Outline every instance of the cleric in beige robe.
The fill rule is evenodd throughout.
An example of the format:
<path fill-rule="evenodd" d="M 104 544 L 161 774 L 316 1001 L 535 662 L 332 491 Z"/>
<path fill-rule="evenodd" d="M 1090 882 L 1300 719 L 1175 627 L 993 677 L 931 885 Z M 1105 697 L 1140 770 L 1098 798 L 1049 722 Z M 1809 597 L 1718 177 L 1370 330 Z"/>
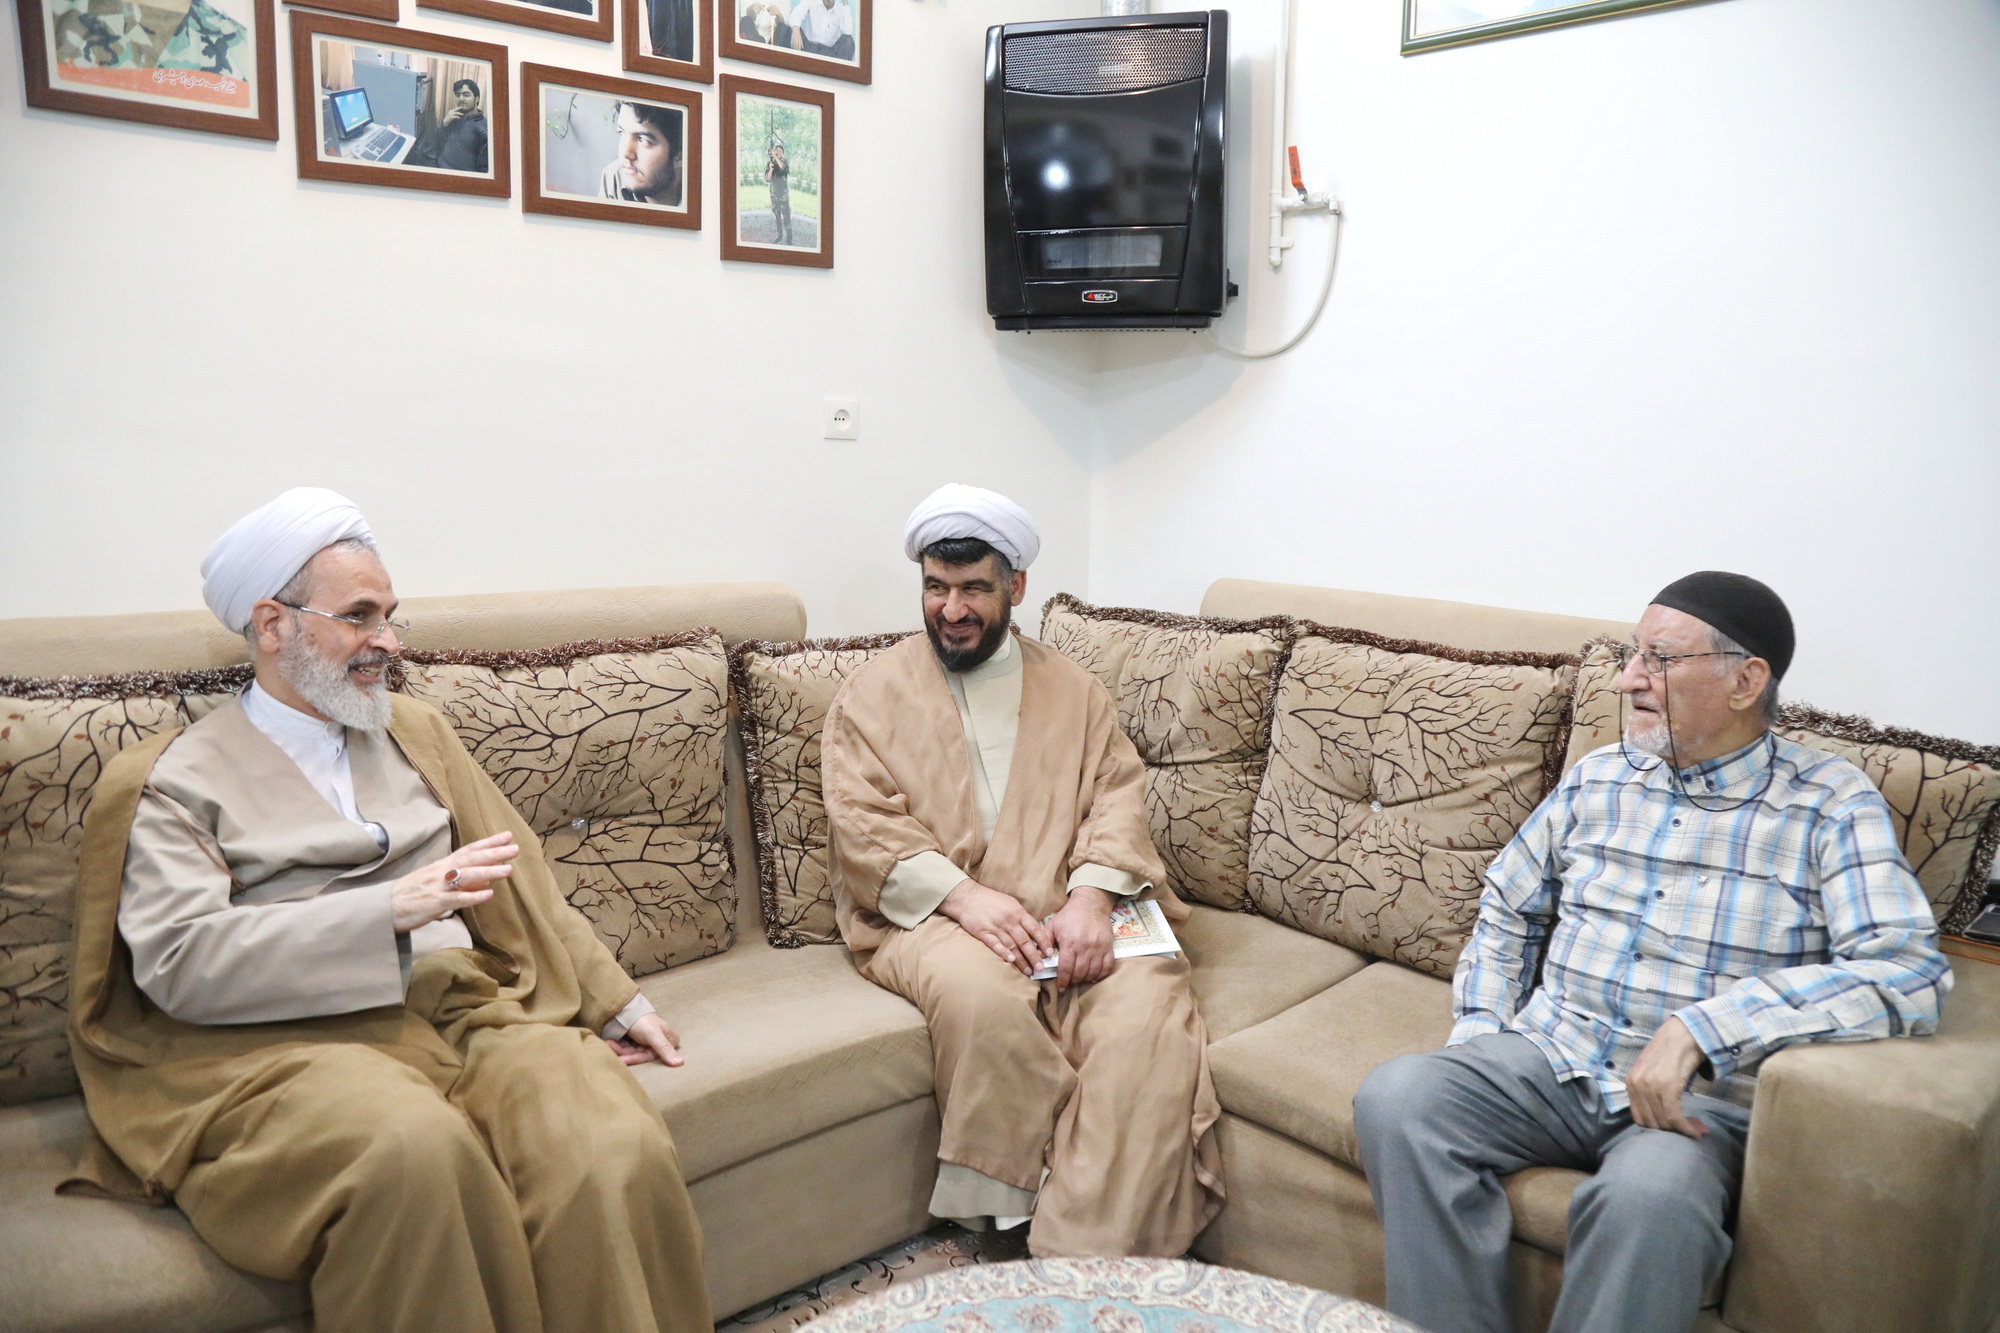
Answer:
<path fill-rule="evenodd" d="M 1029 1224 L 1028 1245 L 1036 1256 L 1181 1255 L 1220 1208 L 1223 1194 L 1213 1127 L 1219 1115 L 1184 957 L 1111 958 L 1110 910 L 1119 897 L 1152 896 L 1175 922 L 1189 914 L 1167 887 L 1147 829 L 1141 762 L 1101 684 L 1080 666 L 1010 628 L 1039 540 L 1026 512 L 992 492 L 954 484 L 931 496 L 910 518 L 905 550 L 922 565 L 926 635 L 910 637 L 858 670 L 829 710 L 823 741 L 823 785 L 831 832 L 830 871 L 841 931 L 864 976 L 918 1004 L 928 1020 L 942 1124 L 939 1174 L 929 1211 L 980 1228 Z M 1031 978 L 1052 949 L 1059 958 L 1054 979 Z"/>
<path fill-rule="evenodd" d="M 240 700 L 117 755 L 94 791 L 80 869 L 72 1044 L 96 1138 L 72 1184 L 177 1203 L 201 1236 L 230 1264 L 265 1277 L 310 1281 L 315 1327 L 328 1333 L 632 1333 L 710 1328 L 699 1234 L 667 1129 L 625 1065 L 655 1058 L 678 1065 L 675 1036 L 556 886 L 530 831 L 435 711 L 385 690 L 396 598 L 361 514 L 333 492 L 298 487 L 241 521 L 213 546 L 203 569 L 208 605 L 253 648 L 257 679 Z"/>

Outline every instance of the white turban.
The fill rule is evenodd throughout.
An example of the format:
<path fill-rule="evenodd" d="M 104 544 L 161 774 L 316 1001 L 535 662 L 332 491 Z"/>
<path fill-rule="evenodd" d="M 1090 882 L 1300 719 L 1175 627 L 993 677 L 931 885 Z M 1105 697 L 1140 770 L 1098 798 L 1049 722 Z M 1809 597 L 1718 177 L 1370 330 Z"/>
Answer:
<path fill-rule="evenodd" d="M 917 506 L 906 522 L 905 551 L 910 560 L 920 562 L 923 550 L 937 541 L 968 538 L 982 539 L 1003 554 L 1014 569 L 1026 570 L 1040 553 L 1040 537 L 1034 519 L 1016 503 L 993 491 L 953 482 L 941 487 Z"/>
<path fill-rule="evenodd" d="M 273 596 L 322 549 L 347 538 L 372 539 L 372 533 L 361 511 L 343 496 L 325 488 L 297 486 L 237 521 L 211 545 L 201 567 L 204 601 L 225 627 L 240 635 L 248 625 L 254 603 Z"/>

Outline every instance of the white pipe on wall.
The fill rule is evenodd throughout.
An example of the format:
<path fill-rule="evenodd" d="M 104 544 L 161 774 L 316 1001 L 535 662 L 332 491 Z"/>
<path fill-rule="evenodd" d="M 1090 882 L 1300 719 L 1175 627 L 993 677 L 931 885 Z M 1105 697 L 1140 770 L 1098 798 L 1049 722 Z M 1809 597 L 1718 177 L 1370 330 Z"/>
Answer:
<path fill-rule="evenodd" d="M 1105 17 L 1112 17 L 1147 14 L 1151 12 L 1151 0 L 1101 0 L 1101 14 Z"/>
<path fill-rule="evenodd" d="M 1289 88 L 1290 41 L 1293 21 L 1293 0 L 1281 0 L 1281 11 L 1274 52 L 1272 129 L 1273 149 L 1269 235 L 1269 263 L 1274 270 L 1281 267 L 1285 253 L 1294 243 L 1285 233 L 1286 184 L 1289 174 Z"/>

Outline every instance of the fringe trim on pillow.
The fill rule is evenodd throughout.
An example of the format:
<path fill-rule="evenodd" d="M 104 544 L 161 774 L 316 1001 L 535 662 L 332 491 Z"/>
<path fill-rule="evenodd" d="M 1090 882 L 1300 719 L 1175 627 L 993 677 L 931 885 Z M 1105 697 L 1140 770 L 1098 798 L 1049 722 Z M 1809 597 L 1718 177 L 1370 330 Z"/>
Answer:
<path fill-rule="evenodd" d="M 172 672 L 148 671 L 48 678 L 0 676 L 0 696 L 28 700 L 158 698 L 243 691 L 254 678 L 254 666 L 248 662 L 224 667 Z M 644 653 L 691 646 L 722 638 L 718 629 L 704 626 L 668 635 L 609 640 L 582 640 L 538 649 L 498 652 L 471 650 L 404 650 L 391 659 L 392 687 L 401 687 L 400 664 L 538 668 L 566 666 L 582 658 L 611 653 Z"/>
<path fill-rule="evenodd" d="M 1087 620 L 1113 621 L 1172 631 L 1223 634 L 1265 634 L 1275 639 L 1278 651 L 1267 680 L 1267 702 L 1259 726 L 1259 744 L 1267 765 L 1278 685 L 1288 665 L 1301 622 L 1280 614 L 1247 620 L 1163 612 L 1140 608 L 1094 606 L 1068 593 L 1056 593 L 1042 606 L 1044 622 L 1052 610 L 1063 610 Z"/>
<path fill-rule="evenodd" d="M 586 639 L 535 649 L 500 651 L 447 649 L 443 650 L 402 650 L 396 658 L 408 664 L 468 666 L 496 669 L 565 667 L 584 658 L 601 655 L 646 653 L 706 645 L 712 641 L 721 649 L 721 630 L 708 626 L 699 626 L 671 634 L 606 640 Z"/>
<path fill-rule="evenodd" d="M 242 692 L 254 677 L 254 668 L 249 662 L 225 667 L 196 669 L 180 672 L 138 672 L 46 678 L 0 676 L 0 697 L 39 701 L 50 700 L 141 698 L 167 698 L 195 695 Z"/>
<path fill-rule="evenodd" d="M 1813 733 L 1855 744 L 1890 746 L 2000 770 L 2000 746 L 1984 746 L 1904 728 L 1878 725 L 1865 716 L 1833 713 L 1805 703 L 1781 704 L 1778 727 Z M 1939 927 L 1943 934 L 1958 934 L 1972 921 L 1986 901 L 1988 880 L 2000 845 L 2000 801 L 1995 802 L 1977 833 L 1964 878 Z"/>
<path fill-rule="evenodd" d="M 777 852 L 772 812 L 765 783 L 765 729 L 744 703 L 749 698 L 748 659 L 754 656 L 771 660 L 817 652 L 882 651 L 903 641 L 917 631 L 862 636 L 820 638 L 776 643 L 759 640 L 743 640 L 728 650 L 728 669 L 732 706 L 737 716 L 744 752 L 748 802 L 758 863 L 758 897 L 767 942 L 778 948 L 801 948 L 818 942 L 778 922 Z"/>
<path fill-rule="evenodd" d="M 1323 625 L 1309 620 L 1297 621 L 1299 638 L 1313 637 L 1395 653 L 1427 656 L 1474 665 L 1524 666 L 1553 670 L 1566 666 L 1578 667 L 1578 680 L 1573 686 L 1557 720 L 1556 733 L 1546 750 L 1541 770 L 1544 783 L 1543 798 L 1555 790 L 1563 772 L 1573 726 L 1577 687 L 1581 681 L 1581 654 L 1554 654 L 1519 651 L 1463 649 L 1435 642 L 1393 638 L 1367 631 Z M 1608 638 L 1585 643 L 1586 650 L 1597 642 L 1615 643 Z"/>

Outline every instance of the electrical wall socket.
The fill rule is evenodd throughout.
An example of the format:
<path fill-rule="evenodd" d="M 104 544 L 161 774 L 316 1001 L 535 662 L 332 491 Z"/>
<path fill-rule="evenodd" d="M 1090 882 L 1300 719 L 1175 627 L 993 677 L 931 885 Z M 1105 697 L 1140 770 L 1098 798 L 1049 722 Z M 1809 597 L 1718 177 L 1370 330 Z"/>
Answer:
<path fill-rule="evenodd" d="M 823 425 L 824 438 L 831 440 L 857 440 L 859 431 L 858 410 L 858 400 L 851 398 L 826 398 L 824 402 Z"/>

